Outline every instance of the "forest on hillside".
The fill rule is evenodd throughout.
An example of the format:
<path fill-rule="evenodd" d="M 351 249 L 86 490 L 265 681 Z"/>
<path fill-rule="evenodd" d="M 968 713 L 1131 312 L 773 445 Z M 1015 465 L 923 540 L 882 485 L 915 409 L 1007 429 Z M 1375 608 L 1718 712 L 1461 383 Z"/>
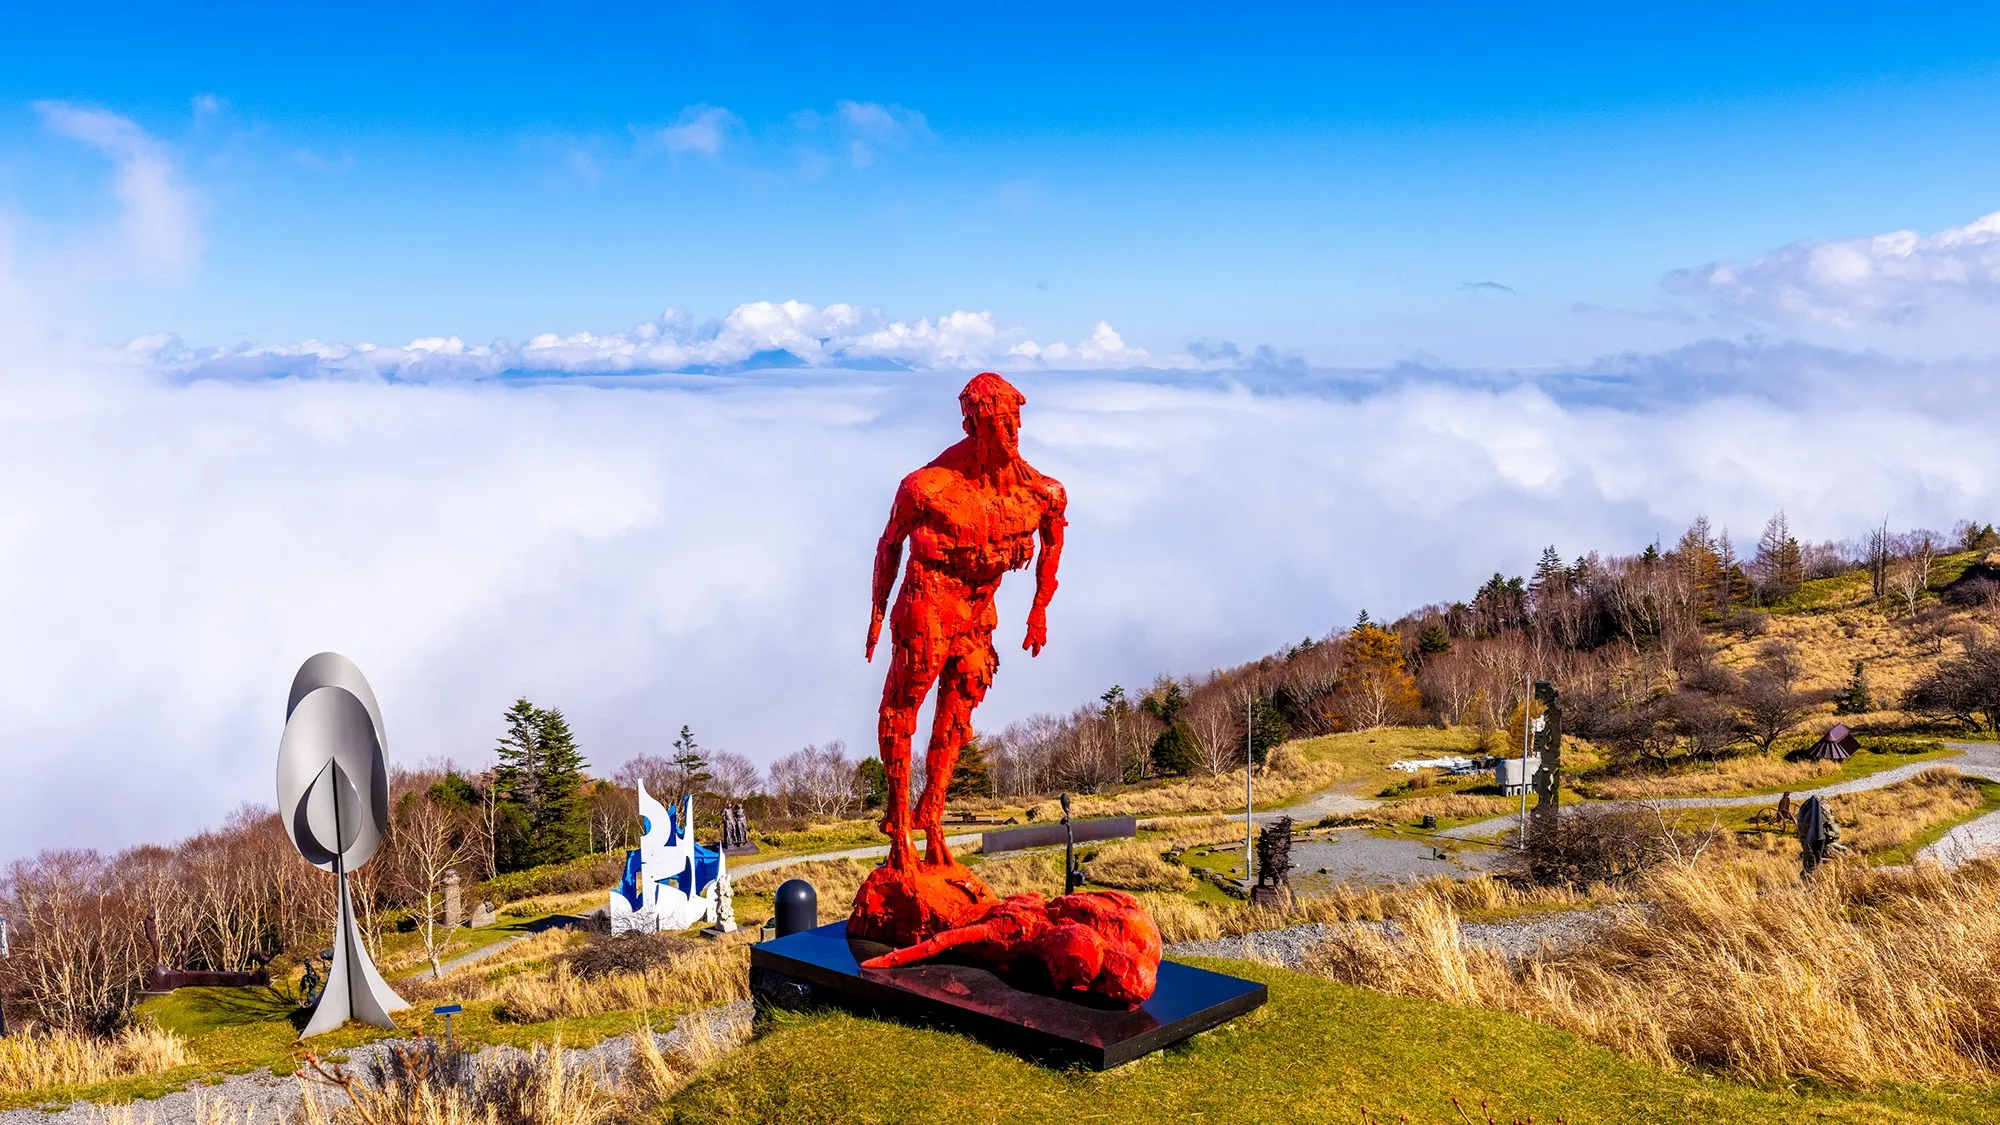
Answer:
<path fill-rule="evenodd" d="M 1551 545 L 1530 573 L 1512 578 L 1497 571 L 1465 600 L 1428 604 L 1387 623 L 1369 619 L 1244 664 L 1198 676 L 1162 677 L 1134 698 L 1119 686 L 1066 715 L 1036 715 L 984 739 L 999 793 L 1023 797 L 1059 789 L 1092 792 L 1162 774 L 1240 770 L 1244 757 L 1285 739 L 1392 725 L 1431 724 L 1468 727 L 1483 749 L 1523 701 L 1530 679 L 1550 679 L 1562 691 L 1567 731 L 1600 744 L 1618 761 L 1643 769 L 1772 745 L 1829 703 L 1850 714 L 1900 708 L 1919 721 L 2000 728 L 2000 561 L 1986 558 L 2000 543 L 1992 524 L 1962 520 L 1949 534 L 1920 529 L 1895 534 L 1884 525 L 1848 542 L 1800 543 L 1782 512 L 1772 516 L 1747 550 L 1699 516 L 1672 545 L 1611 557 L 1591 550 L 1568 561 Z M 1872 690 L 1865 658 L 1834 685 L 1812 668 L 1823 656 L 1772 632 L 1772 622 L 1789 613 L 1811 613 L 1814 588 L 1842 580 L 1862 587 L 1865 600 L 1897 627 L 1894 643 L 1939 657 L 1923 677 L 1897 694 Z M 1723 660 L 1727 650 L 1747 650 L 1748 659 Z"/>

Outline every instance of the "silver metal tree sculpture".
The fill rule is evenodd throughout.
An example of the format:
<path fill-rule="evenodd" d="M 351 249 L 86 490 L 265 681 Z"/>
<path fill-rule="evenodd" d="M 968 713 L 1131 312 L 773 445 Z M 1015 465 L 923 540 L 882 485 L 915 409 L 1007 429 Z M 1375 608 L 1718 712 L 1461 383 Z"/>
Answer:
<path fill-rule="evenodd" d="M 388 1013 L 410 1007 L 387 984 L 371 961 L 357 926 L 345 876 L 371 859 L 380 845 L 388 822 L 388 783 L 384 754 L 386 742 L 379 705 L 361 671 L 346 657 L 328 651 L 312 657 L 303 664 L 292 683 L 277 768 L 278 807 L 288 835 L 305 859 L 336 878 L 337 917 L 328 980 L 301 1039 L 339 1028 L 349 1018 L 387 1028 L 395 1026 Z"/>

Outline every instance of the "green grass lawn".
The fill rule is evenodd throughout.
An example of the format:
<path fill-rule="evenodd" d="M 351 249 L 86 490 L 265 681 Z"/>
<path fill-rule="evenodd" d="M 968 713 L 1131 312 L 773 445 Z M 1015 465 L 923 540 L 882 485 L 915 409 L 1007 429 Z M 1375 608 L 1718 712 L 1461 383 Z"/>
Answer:
<path fill-rule="evenodd" d="M 1433 1125 L 1461 1122 L 1449 1099 L 1458 1095 L 1477 1121 L 1480 1101 L 1489 1099 L 1495 1119 L 1536 1121 L 1677 1123 L 1833 1121 L 1865 1123 L 1984 1122 L 2000 1116 L 2000 1090 L 1964 1088 L 1849 1093 L 1815 1088 L 1767 1089 L 1710 1077 L 1670 1074 L 1624 1060 L 1608 1050 L 1513 1016 L 1379 994 L 1241 961 L 1195 961 L 1203 966 L 1268 983 L 1271 1003 L 1233 1023 L 1106 1074 L 1051 1070 L 953 1033 L 832 1013 L 780 1016 L 761 1038 L 715 1065 L 659 1113 L 661 1122 L 940 1122 L 952 1125 L 991 1122 L 1359 1122 L 1364 1105 L 1381 1121 Z"/>

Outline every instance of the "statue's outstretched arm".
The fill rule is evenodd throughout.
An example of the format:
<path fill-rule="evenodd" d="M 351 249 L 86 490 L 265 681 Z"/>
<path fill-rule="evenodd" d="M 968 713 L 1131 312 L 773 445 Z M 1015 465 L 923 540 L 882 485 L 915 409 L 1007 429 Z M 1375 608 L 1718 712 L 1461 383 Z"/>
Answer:
<path fill-rule="evenodd" d="M 866 660 L 872 660 L 902 557 L 903 543 L 913 528 L 917 507 L 910 492 L 909 482 L 905 481 L 898 489 L 887 524 L 878 543 L 874 566 L 872 615 L 867 637 Z"/>
<path fill-rule="evenodd" d="M 1066 495 L 1060 485 L 1051 480 L 1047 482 L 1049 497 L 1039 530 L 1040 550 L 1036 572 L 1036 592 L 1029 615 L 1023 647 L 1036 657 L 1047 642 L 1046 608 L 1053 598 L 1058 586 L 1057 573 L 1062 553 L 1066 523 Z"/>

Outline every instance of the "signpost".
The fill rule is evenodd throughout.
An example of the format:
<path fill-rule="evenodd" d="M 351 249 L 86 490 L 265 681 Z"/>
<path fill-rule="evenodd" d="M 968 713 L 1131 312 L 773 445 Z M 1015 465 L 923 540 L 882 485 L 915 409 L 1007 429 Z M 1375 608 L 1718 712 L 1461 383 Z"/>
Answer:
<path fill-rule="evenodd" d="M 442 1006 L 435 1007 L 432 1014 L 444 1016 L 447 1043 L 449 1047 L 452 1042 L 452 1035 L 451 1016 L 462 1012 L 462 1004 L 450 1004 Z"/>

